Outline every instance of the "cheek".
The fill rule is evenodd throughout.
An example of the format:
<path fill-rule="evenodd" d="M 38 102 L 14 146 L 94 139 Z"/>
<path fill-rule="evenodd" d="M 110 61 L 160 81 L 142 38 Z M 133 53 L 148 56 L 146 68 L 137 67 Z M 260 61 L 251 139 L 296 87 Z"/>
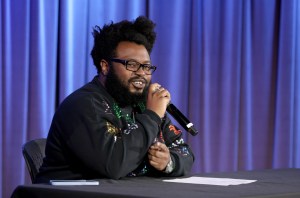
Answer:
<path fill-rule="evenodd" d="M 146 81 L 147 79 L 147 85 L 150 85 L 151 83 L 151 78 L 152 76 L 151 75 L 146 75 L 148 76 L 145 76 Z"/>
<path fill-rule="evenodd" d="M 126 71 L 128 70 L 122 71 L 124 70 L 118 70 L 120 71 L 115 71 L 115 74 L 117 78 L 118 78 L 121 83 L 122 81 L 122 84 L 126 86 L 128 85 L 128 81 L 131 77 L 131 72 Z"/>

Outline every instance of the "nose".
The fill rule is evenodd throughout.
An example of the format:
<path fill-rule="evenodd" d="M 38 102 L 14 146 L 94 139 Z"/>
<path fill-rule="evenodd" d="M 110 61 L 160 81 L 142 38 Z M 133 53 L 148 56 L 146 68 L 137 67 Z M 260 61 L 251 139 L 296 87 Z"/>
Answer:
<path fill-rule="evenodd" d="M 135 73 L 139 75 L 146 75 L 145 70 L 144 72 L 144 67 L 140 66 L 139 68 Z"/>

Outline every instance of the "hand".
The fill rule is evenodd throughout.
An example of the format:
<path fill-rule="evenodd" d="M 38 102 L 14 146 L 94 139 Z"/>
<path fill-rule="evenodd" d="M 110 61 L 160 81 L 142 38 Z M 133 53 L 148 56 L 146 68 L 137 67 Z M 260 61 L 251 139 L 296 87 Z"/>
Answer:
<path fill-rule="evenodd" d="M 151 146 L 148 151 L 148 155 L 149 163 L 156 169 L 160 171 L 162 171 L 165 169 L 171 158 L 170 156 L 170 152 L 166 145 L 160 142 L 157 142 Z"/>
<path fill-rule="evenodd" d="M 149 91 L 147 99 L 147 103 L 146 107 L 151 110 L 158 114 L 161 118 L 163 118 L 165 114 L 167 106 L 170 103 L 171 99 L 170 93 L 165 88 L 161 87 L 158 83 L 153 83 L 155 84 L 151 84 L 149 88 Z"/>

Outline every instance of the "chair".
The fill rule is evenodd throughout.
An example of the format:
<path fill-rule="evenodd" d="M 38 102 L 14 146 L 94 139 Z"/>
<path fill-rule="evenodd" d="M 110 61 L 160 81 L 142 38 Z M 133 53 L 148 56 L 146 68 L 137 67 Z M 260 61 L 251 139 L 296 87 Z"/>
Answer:
<path fill-rule="evenodd" d="M 22 146 L 22 150 L 23 156 L 25 160 L 31 179 L 32 183 L 33 182 L 36 176 L 36 175 L 39 171 L 40 166 L 42 165 L 43 159 L 45 155 L 46 138 L 42 138 L 38 139 L 35 139 L 27 142 Z"/>

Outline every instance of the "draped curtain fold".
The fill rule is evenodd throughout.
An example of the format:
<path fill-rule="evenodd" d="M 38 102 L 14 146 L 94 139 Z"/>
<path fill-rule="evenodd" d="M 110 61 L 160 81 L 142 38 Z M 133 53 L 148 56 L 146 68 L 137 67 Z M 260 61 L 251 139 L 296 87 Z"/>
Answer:
<path fill-rule="evenodd" d="M 159 82 L 172 93 L 172 101 L 194 124 L 200 133 L 195 137 L 183 132 L 186 140 L 194 150 L 195 158 L 193 173 L 205 172 L 247 170 L 270 168 L 300 168 L 300 9 L 300 1 L 296 0 L 173 0 L 122 0 L 51 0 L 1 0 L 0 5 L 1 36 L 0 71 L 1 92 L 0 121 L 0 155 L 1 161 L 0 196 L 9 197 L 13 189 L 19 184 L 30 183 L 29 177 L 21 151 L 22 145 L 29 140 L 47 136 L 52 117 L 58 104 L 70 93 L 91 80 L 96 73 L 90 54 L 93 43 L 92 30 L 94 26 L 126 19 L 132 20 L 141 15 L 147 16 L 156 23 L 157 40 L 151 56 L 153 62 L 158 68 L 153 77 L 153 82 Z"/>

